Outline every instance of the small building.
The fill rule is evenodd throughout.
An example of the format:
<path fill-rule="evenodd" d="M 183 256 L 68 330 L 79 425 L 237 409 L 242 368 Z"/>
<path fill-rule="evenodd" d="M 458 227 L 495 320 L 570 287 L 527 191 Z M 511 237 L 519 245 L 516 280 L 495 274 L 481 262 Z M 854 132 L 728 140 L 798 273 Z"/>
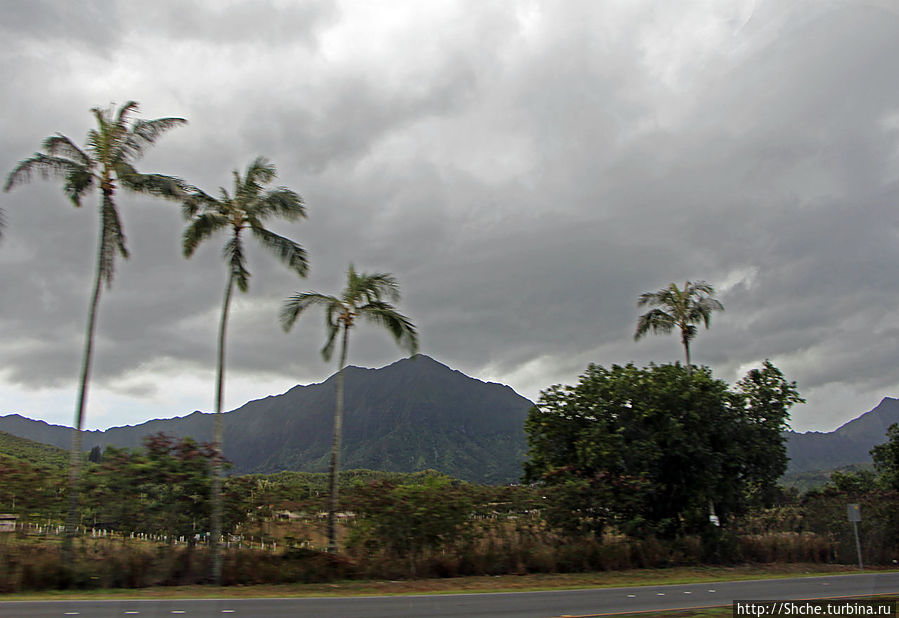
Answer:
<path fill-rule="evenodd" d="M 0 514 L 0 532 L 15 532 L 16 527 L 17 515 L 13 514 Z"/>

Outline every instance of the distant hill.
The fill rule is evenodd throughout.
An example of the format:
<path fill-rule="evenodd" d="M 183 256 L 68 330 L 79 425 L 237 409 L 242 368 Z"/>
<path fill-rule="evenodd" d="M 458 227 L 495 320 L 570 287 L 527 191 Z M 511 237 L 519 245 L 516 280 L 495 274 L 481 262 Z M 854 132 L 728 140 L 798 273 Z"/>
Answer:
<path fill-rule="evenodd" d="M 0 431 L 0 456 L 17 461 L 24 461 L 36 465 L 58 468 L 65 466 L 68 460 L 68 451 L 58 447 L 40 443 Z"/>
<path fill-rule="evenodd" d="M 899 422 L 899 399 L 886 397 L 875 408 L 848 422 L 832 432 L 809 432 L 803 433 L 787 432 L 787 452 L 790 459 L 788 474 L 836 469 L 856 464 L 871 464 L 871 458 L 869 452 L 875 445 L 886 442 L 886 432 L 890 425 Z"/>
<path fill-rule="evenodd" d="M 431 468 L 454 477 L 475 482 L 492 483 L 514 482 L 520 479 L 526 446 L 523 424 L 532 403 L 507 386 L 475 380 L 422 354 L 379 369 L 347 368 L 345 375 L 345 414 L 341 464 L 344 469 L 361 468 L 399 472 L 413 472 Z M 225 456 L 233 463 L 232 473 L 265 473 L 293 470 L 316 472 L 326 471 L 333 424 L 336 375 L 321 384 L 294 387 L 284 394 L 253 401 L 223 415 Z M 145 435 L 160 432 L 207 441 L 211 440 L 213 415 L 196 412 L 183 417 L 150 421 L 139 425 L 84 432 L 84 450 L 111 445 L 137 448 Z M 33 440 L 66 448 L 71 444 L 71 429 L 14 415 L 0 416 L 0 430 Z"/>

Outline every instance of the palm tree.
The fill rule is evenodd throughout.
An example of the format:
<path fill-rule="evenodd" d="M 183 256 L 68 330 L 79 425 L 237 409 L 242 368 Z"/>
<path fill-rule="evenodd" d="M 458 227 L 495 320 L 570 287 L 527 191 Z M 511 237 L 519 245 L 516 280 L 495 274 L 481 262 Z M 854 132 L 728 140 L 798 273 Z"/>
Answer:
<path fill-rule="evenodd" d="M 120 217 L 114 197 L 119 187 L 135 192 L 172 199 L 181 199 L 184 194 L 182 182 L 170 176 L 138 173 L 133 164 L 165 131 L 187 123 L 183 118 L 136 119 L 131 116 L 139 110 L 137 102 L 129 101 L 117 110 L 96 108 L 91 109 L 98 126 L 88 131 L 85 149 L 80 148 L 66 136 L 59 134 L 46 138 L 42 145 L 43 150 L 20 162 L 10 173 L 4 186 L 5 191 L 29 181 L 35 172 L 45 179 L 58 178 L 62 180 L 64 192 L 76 207 L 80 207 L 83 196 L 95 188 L 100 188 L 100 226 L 95 277 L 90 301 L 69 468 L 69 509 L 66 524 L 65 550 L 69 554 L 78 516 L 78 479 L 80 475 L 82 431 L 91 368 L 97 311 L 103 281 L 109 289 L 113 279 L 116 254 L 128 258 Z"/>
<path fill-rule="evenodd" d="M 336 516 L 338 501 L 338 477 L 343 411 L 343 382 L 348 350 L 348 335 L 357 318 L 361 317 L 387 329 L 401 347 L 405 347 L 413 356 L 418 350 L 418 339 L 414 324 L 405 316 L 398 312 L 391 302 L 398 302 L 400 298 L 398 283 L 392 275 L 384 273 L 369 274 L 356 272 L 351 263 L 347 273 L 347 285 L 339 296 L 324 295 L 316 292 L 297 294 L 286 300 L 281 310 L 281 321 L 285 331 L 289 330 L 304 310 L 315 305 L 323 306 L 326 314 L 327 340 L 321 354 L 326 361 L 330 360 L 338 335 L 341 341 L 336 387 L 336 405 L 329 471 L 328 549 L 330 553 L 337 553 Z"/>
<path fill-rule="evenodd" d="M 183 235 L 183 250 L 186 257 L 192 256 L 200 243 L 219 230 L 228 229 L 231 235 L 222 251 L 229 268 L 219 327 L 215 405 L 216 411 L 213 439 L 216 451 L 213 461 L 213 474 L 211 527 L 213 556 L 212 579 L 218 584 L 221 580 L 221 553 L 219 545 L 222 525 L 222 417 L 226 328 L 231 298 L 235 284 L 240 292 L 247 292 L 250 274 L 247 268 L 242 233 L 246 230 L 286 265 L 300 276 L 305 276 L 308 269 L 306 252 L 300 245 L 267 229 L 264 225 L 265 220 L 275 216 L 291 222 L 305 217 L 305 208 L 301 196 L 284 186 L 266 190 L 265 186 L 276 178 L 276 167 L 264 157 L 257 157 L 248 167 L 242 178 L 237 170 L 233 171 L 234 187 L 232 195 L 224 188 L 220 188 L 220 198 L 214 198 L 198 189 L 193 189 L 184 203 L 184 211 L 189 223 Z"/>
<path fill-rule="evenodd" d="M 709 329 L 712 311 L 724 309 L 722 303 L 712 297 L 715 288 L 703 281 L 687 282 L 682 290 L 674 283 L 656 292 L 643 293 L 640 297 L 637 305 L 657 307 L 639 317 L 634 339 L 638 340 L 650 332 L 668 334 L 677 327 L 680 331 L 685 353 L 687 371 L 692 373 L 690 353 L 690 342 L 697 334 L 697 326 L 701 321 Z"/>

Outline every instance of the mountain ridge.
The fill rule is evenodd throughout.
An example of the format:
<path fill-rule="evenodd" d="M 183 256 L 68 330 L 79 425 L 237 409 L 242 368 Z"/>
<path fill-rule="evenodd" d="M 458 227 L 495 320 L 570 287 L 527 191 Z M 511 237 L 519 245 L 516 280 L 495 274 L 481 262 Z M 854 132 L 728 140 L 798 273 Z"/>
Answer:
<path fill-rule="evenodd" d="M 891 424 L 899 423 L 899 399 L 885 396 L 878 405 L 845 423 L 831 432 L 808 432 L 800 433 L 788 431 L 787 453 L 790 458 L 788 473 L 810 472 L 822 470 L 831 470 L 854 464 L 871 464 L 870 451 L 875 445 L 887 442 L 886 432 Z"/>
<path fill-rule="evenodd" d="M 344 467 L 409 472 L 432 468 L 466 480 L 494 483 L 517 482 L 526 450 L 523 426 L 527 412 L 533 404 L 506 385 L 483 381 L 466 375 L 422 354 L 376 369 L 348 366 L 345 370 L 345 417 L 341 458 Z M 335 394 L 336 373 L 321 383 L 295 386 L 283 393 L 253 400 L 223 414 L 225 456 L 233 463 L 232 473 L 277 472 L 282 470 L 325 471 L 330 448 Z M 101 446 L 138 447 L 144 435 L 161 431 L 202 441 L 211 441 L 212 414 L 196 411 L 185 416 L 147 421 L 139 424 L 84 432 L 83 447 Z M 0 430 L 67 449 L 71 441 L 72 428 L 9 415 L 0 417 Z"/>

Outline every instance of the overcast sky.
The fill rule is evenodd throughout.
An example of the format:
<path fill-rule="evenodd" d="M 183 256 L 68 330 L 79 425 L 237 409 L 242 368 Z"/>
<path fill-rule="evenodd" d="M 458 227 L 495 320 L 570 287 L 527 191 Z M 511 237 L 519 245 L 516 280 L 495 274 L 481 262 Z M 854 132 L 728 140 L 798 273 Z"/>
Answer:
<path fill-rule="evenodd" d="M 278 166 L 278 183 L 302 194 L 309 219 L 272 227 L 306 247 L 311 261 L 310 276 L 300 280 L 264 251 L 250 251 L 251 289 L 235 300 L 229 334 L 226 408 L 327 378 L 336 368 L 320 358 L 325 322 L 319 313 L 303 316 L 289 335 L 276 321 L 281 301 L 297 291 L 338 292 L 351 260 L 359 270 L 391 272 L 403 287 L 400 307 L 419 327 L 422 352 L 473 377 L 506 383 L 532 400 L 553 383 L 573 383 L 588 364 L 668 362 L 683 358 L 678 335 L 633 340 L 639 294 L 686 280 L 707 280 L 726 307 L 694 341 L 693 360 L 731 382 L 768 357 L 798 384 L 808 403 L 792 410 L 794 429 L 829 431 L 899 391 L 899 14 L 887 0 L 461 1 L 80 2 L 0 0 L 1 169 L 8 171 L 57 131 L 83 144 L 93 108 L 137 100 L 142 118 L 181 116 L 190 123 L 165 135 L 138 165 L 141 171 L 174 174 L 212 193 L 259 154 Z M 216 324 L 227 275 L 218 236 L 185 261 L 179 247 L 184 222 L 176 205 L 120 192 L 117 197 L 131 255 L 102 299 L 86 427 L 101 428 L 213 409 Z M 0 196 L 6 222 L 0 253 L 0 412 L 16 414 L 71 425 L 96 246 L 97 194 L 74 210 L 56 183 L 37 180 Z M 377 368 L 403 357 L 390 338 L 362 325 L 350 339 L 350 363 Z"/>

